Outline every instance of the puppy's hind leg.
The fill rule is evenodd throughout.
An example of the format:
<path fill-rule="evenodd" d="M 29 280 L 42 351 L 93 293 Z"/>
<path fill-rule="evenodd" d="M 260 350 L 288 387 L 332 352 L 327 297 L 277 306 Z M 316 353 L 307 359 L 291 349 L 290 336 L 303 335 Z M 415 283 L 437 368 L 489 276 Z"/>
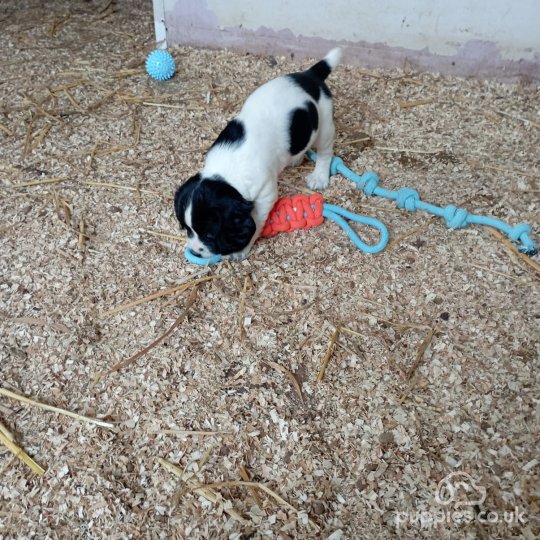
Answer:
<path fill-rule="evenodd" d="M 319 130 L 316 138 L 314 142 L 317 152 L 317 159 L 314 171 L 307 176 L 307 184 L 310 189 L 315 190 L 321 190 L 327 188 L 329 184 L 330 165 L 333 155 L 333 146 L 335 134 L 335 129 L 333 119 L 333 115 L 332 98 L 322 95 L 319 104 Z"/>

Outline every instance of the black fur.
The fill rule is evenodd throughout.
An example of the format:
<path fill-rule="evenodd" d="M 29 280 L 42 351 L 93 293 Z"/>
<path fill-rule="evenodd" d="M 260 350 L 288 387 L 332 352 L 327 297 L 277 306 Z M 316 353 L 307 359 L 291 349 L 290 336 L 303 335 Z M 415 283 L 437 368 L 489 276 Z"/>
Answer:
<path fill-rule="evenodd" d="M 191 202 L 192 208 L 192 226 L 194 231 L 209 250 L 214 254 L 227 255 L 241 251 L 248 245 L 256 230 L 256 225 L 251 215 L 255 203 L 245 199 L 237 190 L 221 178 L 201 179 L 199 174 L 190 179 L 178 189 L 175 198 L 175 207 L 176 213 L 182 227 L 188 229 L 185 222 L 184 213 Z"/>
<path fill-rule="evenodd" d="M 331 68 L 327 62 L 327 61 L 323 59 L 318 62 L 310 68 L 309 68 L 308 72 L 310 72 L 314 75 L 320 80 L 323 81 L 329 76 L 331 72 Z"/>
<path fill-rule="evenodd" d="M 322 60 L 307 70 L 302 72 L 293 73 L 287 76 L 290 78 L 316 101 L 319 101 L 321 89 L 326 96 L 331 97 L 331 93 L 328 87 L 324 82 L 327 77 L 331 73 L 331 69 L 329 65 L 325 60 Z"/>
<path fill-rule="evenodd" d="M 289 129 L 289 152 L 293 156 L 305 150 L 309 143 L 313 131 L 317 130 L 318 126 L 318 112 L 313 102 L 310 101 L 305 103 L 305 108 L 298 108 L 291 112 L 291 121 Z"/>
<path fill-rule="evenodd" d="M 184 217 L 185 216 L 185 212 L 193 196 L 195 190 L 201 180 L 201 175 L 197 173 L 176 189 L 174 200 L 174 205 L 176 216 L 179 221 L 182 228 L 187 229 Z"/>
<path fill-rule="evenodd" d="M 243 123 L 237 119 L 233 119 L 233 120 L 229 122 L 219 135 L 216 140 L 211 147 L 218 145 L 238 145 L 242 143 L 245 139 L 245 129 Z"/>

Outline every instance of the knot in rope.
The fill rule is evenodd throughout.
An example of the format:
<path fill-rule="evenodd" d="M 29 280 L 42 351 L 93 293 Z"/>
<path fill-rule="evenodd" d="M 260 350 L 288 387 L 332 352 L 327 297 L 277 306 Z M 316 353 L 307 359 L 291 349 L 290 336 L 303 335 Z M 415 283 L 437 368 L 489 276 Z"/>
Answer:
<path fill-rule="evenodd" d="M 399 208 L 408 210 L 409 211 L 416 211 L 417 209 L 416 203 L 420 200 L 420 196 L 416 190 L 409 188 L 402 188 L 397 191 L 396 203 Z"/>
<path fill-rule="evenodd" d="M 449 228 L 454 229 L 465 227 L 467 224 L 468 213 L 465 209 L 457 207 L 453 205 L 449 205 L 444 208 L 443 216 Z"/>
<path fill-rule="evenodd" d="M 363 180 L 364 184 L 362 188 L 365 194 L 369 196 L 373 196 L 375 191 L 378 186 L 379 182 L 379 177 L 373 172 L 368 172 L 363 175 Z"/>
<path fill-rule="evenodd" d="M 510 239 L 514 242 L 522 241 L 525 245 L 526 242 L 519 237 L 524 234 L 530 234 L 532 230 L 530 226 L 526 224 L 518 224 L 512 228 L 508 235 Z"/>
<path fill-rule="evenodd" d="M 269 215 L 261 234 L 265 237 L 273 236 L 281 232 L 288 232 L 297 229 L 308 229 L 319 225 L 324 222 L 323 211 L 323 195 L 316 193 L 309 196 L 304 194 L 300 194 L 292 197 L 279 198 Z"/>
<path fill-rule="evenodd" d="M 339 167 L 344 165 L 344 163 L 342 159 L 336 156 L 334 156 L 331 161 L 330 168 L 330 175 L 332 176 L 336 175 L 339 171 L 338 172 Z"/>

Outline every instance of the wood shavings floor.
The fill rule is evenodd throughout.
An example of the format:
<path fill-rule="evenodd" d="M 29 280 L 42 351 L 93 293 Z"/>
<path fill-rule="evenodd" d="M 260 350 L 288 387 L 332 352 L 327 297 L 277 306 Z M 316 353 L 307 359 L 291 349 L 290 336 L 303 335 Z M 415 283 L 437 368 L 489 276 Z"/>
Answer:
<path fill-rule="evenodd" d="M 0 271 L 0 386 L 49 404 L 115 423 L 111 431 L 0 397 L 0 418 L 23 449 L 48 471 L 40 479 L 4 448 L 0 448 L 0 538 L 471 538 L 535 538 L 539 533 L 538 384 L 540 341 L 540 281 L 533 268 L 514 258 L 486 228 L 449 231 L 440 221 L 398 210 L 388 201 L 364 198 L 347 180 L 336 176 L 325 196 L 329 201 L 385 221 L 396 243 L 375 257 L 358 252 L 333 224 L 260 242 L 248 261 L 211 268 L 220 278 L 202 284 L 187 319 L 161 344 L 123 370 L 96 380 L 96 376 L 160 338 L 179 316 L 189 293 L 158 298 L 105 318 L 101 312 L 203 274 L 183 259 L 181 241 L 151 233 L 179 234 L 171 206 L 172 190 L 201 164 L 204 151 L 253 88 L 271 78 L 310 65 L 306 61 L 183 48 L 173 50 L 179 73 L 168 83 L 152 82 L 143 71 L 143 60 L 153 44 L 151 2 L 8 2 L 0 6 L 0 176 L 1 180 Z M 531 224 L 539 236 L 540 93 L 534 84 L 484 82 L 401 71 L 376 71 L 340 66 L 328 81 L 336 98 L 337 152 L 355 171 L 376 170 L 387 187 L 414 186 L 426 200 L 439 204 L 458 203 L 478 213 Z M 499 523 L 434 521 L 434 517 L 457 509 L 455 502 L 443 507 L 434 501 L 438 483 L 452 472 L 468 473 L 486 492 L 485 501 L 466 508 L 476 517 L 499 515 Z M 193 485 L 242 480 L 242 466 L 253 481 L 267 485 L 300 513 L 262 492 L 242 486 L 213 487 L 218 502 L 208 502 Z M 283 173 L 282 194 L 300 192 L 310 164 Z M 315 381 L 336 327 L 342 327 L 322 382 Z M 504 523 L 502 515 L 519 508 L 527 523 Z M 159 464 L 160 457 L 180 467 L 186 483 Z M 211 435 L 170 433 L 166 430 L 219 432 Z M 300 384 L 302 401 L 290 375 Z"/>

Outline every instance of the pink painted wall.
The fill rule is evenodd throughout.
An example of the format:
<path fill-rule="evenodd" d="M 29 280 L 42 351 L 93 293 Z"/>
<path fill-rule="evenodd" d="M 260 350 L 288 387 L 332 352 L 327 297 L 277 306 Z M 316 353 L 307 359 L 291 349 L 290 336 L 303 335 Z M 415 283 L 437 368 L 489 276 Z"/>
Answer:
<path fill-rule="evenodd" d="M 314 57 L 320 56 L 339 43 L 344 49 L 344 59 L 346 63 L 368 67 L 403 67 L 408 64 L 416 69 L 483 78 L 521 78 L 540 81 L 540 0 L 379 0 L 375 3 L 370 0 L 333 0 L 329 1 L 303 0 L 154 0 L 157 41 L 164 39 L 168 45 L 185 44 L 264 54 L 290 54 Z"/>

